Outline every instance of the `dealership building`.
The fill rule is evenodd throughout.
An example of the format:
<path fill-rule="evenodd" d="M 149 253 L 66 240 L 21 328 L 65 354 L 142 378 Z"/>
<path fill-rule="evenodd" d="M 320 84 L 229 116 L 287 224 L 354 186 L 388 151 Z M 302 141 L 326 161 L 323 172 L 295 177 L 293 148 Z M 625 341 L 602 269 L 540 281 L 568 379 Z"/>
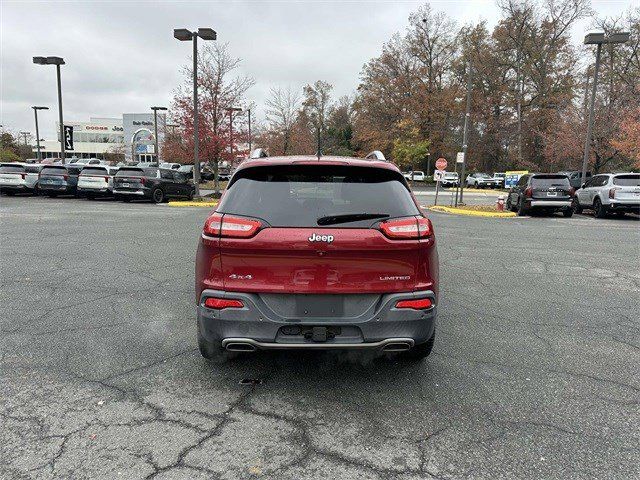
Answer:
<path fill-rule="evenodd" d="M 72 127 L 73 149 L 66 149 L 66 157 L 110 159 L 117 161 L 141 161 L 154 162 L 156 158 L 154 129 L 154 113 L 127 113 L 118 118 L 91 117 L 88 122 L 81 122 L 65 121 L 65 127 Z M 40 141 L 42 158 L 59 158 L 61 153 L 59 134 L 56 141 Z M 166 118 L 165 114 L 158 114 L 158 143 L 162 144 L 166 128 Z M 56 123 L 56 132 L 60 130 L 58 121 Z M 38 152 L 35 146 L 32 151 Z"/>

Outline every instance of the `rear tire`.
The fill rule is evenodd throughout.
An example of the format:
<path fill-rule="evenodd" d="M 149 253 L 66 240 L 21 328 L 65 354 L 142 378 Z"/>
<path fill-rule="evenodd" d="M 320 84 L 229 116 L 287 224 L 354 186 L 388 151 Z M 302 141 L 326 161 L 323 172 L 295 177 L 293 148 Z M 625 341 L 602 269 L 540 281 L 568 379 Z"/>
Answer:
<path fill-rule="evenodd" d="M 562 213 L 565 218 L 571 218 L 573 215 L 574 211 L 572 207 L 567 207 L 569 208 L 565 208 Z"/>
<path fill-rule="evenodd" d="M 50 198 L 55 198 L 59 195 L 56 193 L 50 193 L 46 195 Z"/>
<path fill-rule="evenodd" d="M 422 360 L 428 357 L 431 353 L 434 345 L 435 337 L 435 331 L 432 336 L 427 342 L 420 344 L 416 345 L 406 352 L 401 355 L 408 360 L 418 361 Z"/>
<path fill-rule="evenodd" d="M 196 321 L 197 325 L 197 336 L 198 348 L 200 353 L 203 358 L 210 360 L 219 360 L 223 358 L 226 351 L 222 348 L 221 343 L 217 343 L 211 342 L 205 339 L 201 332 L 200 325 L 198 321 Z"/>
<path fill-rule="evenodd" d="M 521 199 L 518 204 L 517 213 L 518 216 L 523 216 L 527 215 L 528 212 L 524 205 L 524 201 L 525 200 Z"/>
<path fill-rule="evenodd" d="M 574 197 L 573 202 L 573 209 L 576 214 L 581 214 L 583 211 L 583 209 L 580 204 L 577 198 L 578 197 Z"/>
<path fill-rule="evenodd" d="M 152 199 L 154 203 L 159 204 L 164 202 L 165 197 L 164 193 L 161 188 L 157 188 L 152 191 Z"/>
<path fill-rule="evenodd" d="M 195 191 L 191 191 L 188 195 L 187 197 L 188 201 L 192 201 L 194 198 Z"/>
<path fill-rule="evenodd" d="M 606 218 L 608 211 L 607 213 L 607 208 L 604 206 L 599 198 L 594 199 L 594 207 L 593 205 L 594 212 L 594 216 L 597 218 Z"/>

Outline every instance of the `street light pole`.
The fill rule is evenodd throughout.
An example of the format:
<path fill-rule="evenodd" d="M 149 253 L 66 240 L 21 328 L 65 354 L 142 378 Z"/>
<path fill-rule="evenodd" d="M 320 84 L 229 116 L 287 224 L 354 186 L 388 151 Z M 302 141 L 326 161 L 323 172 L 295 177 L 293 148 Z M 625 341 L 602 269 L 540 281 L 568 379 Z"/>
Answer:
<path fill-rule="evenodd" d="M 152 106 L 151 108 L 154 113 L 154 127 L 155 143 L 155 147 L 156 163 L 159 168 L 160 165 L 160 161 L 158 136 L 157 119 L 157 111 L 165 111 L 168 109 L 165 107 Z M 165 129 L 166 132 L 166 126 Z M 165 123 L 166 125 L 166 120 Z"/>
<path fill-rule="evenodd" d="M 60 63 L 56 64 L 57 78 L 57 88 L 58 96 L 59 116 L 60 130 L 61 140 L 61 162 L 64 166 L 66 156 L 65 139 L 64 137 L 65 133 L 63 117 L 62 101 L 61 78 L 61 72 Z"/>
<path fill-rule="evenodd" d="M 197 60 L 197 38 L 199 37 L 205 40 L 217 40 L 217 33 L 212 28 L 199 28 L 198 31 L 190 31 L 187 29 L 174 29 L 174 38 L 183 41 L 192 41 L 193 45 L 193 106 L 194 116 L 193 120 L 194 128 L 194 173 L 195 195 L 199 196 L 200 167 L 199 154 L 198 115 L 198 93 Z"/>
<path fill-rule="evenodd" d="M 21 131 L 19 132 L 22 136 L 23 134 L 23 139 L 25 147 L 28 146 L 27 143 L 27 136 L 30 135 L 30 132 L 25 132 Z"/>
<path fill-rule="evenodd" d="M 48 107 L 38 106 L 32 106 L 33 111 L 34 109 L 35 123 L 36 134 L 37 148 L 37 159 L 40 163 L 42 160 L 42 156 L 41 151 L 40 140 L 38 120 L 38 110 L 46 110 L 50 109 Z"/>
<path fill-rule="evenodd" d="M 586 182 L 590 145 L 594 121 L 594 111 L 597 87 L 602 45 L 607 44 L 627 43 L 630 38 L 630 32 L 611 33 L 606 38 L 604 32 L 595 32 L 585 35 L 584 44 L 588 45 L 597 44 L 594 78 L 591 95 L 591 100 L 588 119 L 581 175 L 581 186 Z"/>
<path fill-rule="evenodd" d="M 58 107 L 59 111 L 60 136 L 61 150 L 61 161 L 64 166 L 65 162 L 65 146 L 64 129 L 63 114 L 62 101 L 61 78 L 61 71 L 60 66 L 65 64 L 64 59 L 60 57 L 50 56 L 52 57 L 33 57 L 33 63 L 41 65 L 56 65 L 57 79 Z"/>

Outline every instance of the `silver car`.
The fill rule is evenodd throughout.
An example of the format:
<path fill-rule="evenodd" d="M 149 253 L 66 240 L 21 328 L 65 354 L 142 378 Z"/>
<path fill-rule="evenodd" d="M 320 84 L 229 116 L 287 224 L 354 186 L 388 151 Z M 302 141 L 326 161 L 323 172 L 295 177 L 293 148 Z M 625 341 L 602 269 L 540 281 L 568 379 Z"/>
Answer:
<path fill-rule="evenodd" d="M 113 177 L 119 168 L 100 165 L 90 165 L 84 167 L 80 173 L 78 180 L 77 189 L 78 193 L 89 198 L 94 198 L 100 196 L 108 196 L 113 195 Z"/>
<path fill-rule="evenodd" d="M 38 183 L 38 178 L 42 165 L 38 164 L 8 163 L 2 163 L 0 166 L 0 191 L 8 195 L 12 195 L 16 193 L 37 193 Z"/>
<path fill-rule="evenodd" d="M 573 205 L 576 213 L 581 213 L 583 209 L 593 209 L 595 217 L 602 218 L 613 212 L 620 214 L 631 213 L 640 214 L 640 173 L 618 173 L 616 174 L 601 174 L 591 177 L 576 193 Z"/>

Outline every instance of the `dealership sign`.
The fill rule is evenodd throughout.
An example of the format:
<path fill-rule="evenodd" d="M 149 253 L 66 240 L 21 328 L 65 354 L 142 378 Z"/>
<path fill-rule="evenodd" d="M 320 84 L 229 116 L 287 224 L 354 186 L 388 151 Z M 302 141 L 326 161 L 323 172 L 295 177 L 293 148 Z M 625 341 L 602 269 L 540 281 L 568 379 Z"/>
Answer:
<path fill-rule="evenodd" d="M 64 129 L 64 142 L 65 150 L 73 151 L 74 150 L 73 139 L 73 126 L 66 126 L 65 124 Z"/>

